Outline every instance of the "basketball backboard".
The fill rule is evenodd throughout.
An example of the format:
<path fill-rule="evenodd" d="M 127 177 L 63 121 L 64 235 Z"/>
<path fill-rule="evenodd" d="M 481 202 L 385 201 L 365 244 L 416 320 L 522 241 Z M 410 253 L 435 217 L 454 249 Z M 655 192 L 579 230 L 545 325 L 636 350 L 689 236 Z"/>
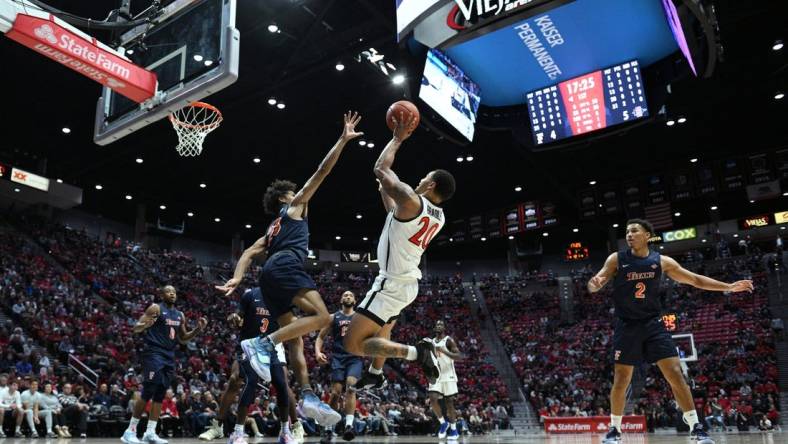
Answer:
<path fill-rule="evenodd" d="M 238 76 L 240 33 L 235 27 L 236 0 L 177 0 L 164 8 L 151 24 L 141 25 L 128 31 L 121 36 L 121 49 L 132 62 L 155 73 L 158 81 L 157 92 L 153 98 L 141 104 L 129 100 L 105 87 L 97 104 L 94 134 L 95 143 L 105 145 L 113 142 L 167 116 L 174 111 L 223 89 L 235 82 Z"/>

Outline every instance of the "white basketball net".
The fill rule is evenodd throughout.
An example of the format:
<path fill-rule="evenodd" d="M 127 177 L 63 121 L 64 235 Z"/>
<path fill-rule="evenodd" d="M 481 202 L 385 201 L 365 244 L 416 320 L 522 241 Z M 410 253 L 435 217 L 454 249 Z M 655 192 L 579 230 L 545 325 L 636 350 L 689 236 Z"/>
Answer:
<path fill-rule="evenodd" d="M 221 112 L 213 106 L 202 102 L 195 102 L 183 108 L 170 114 L 169 118 L 178 136 L 179 143 L 175 148 L 181 156 L 196 156 L 201 154 L 203 141 L 208 134 L 219 126 L 223 119 Z"/>

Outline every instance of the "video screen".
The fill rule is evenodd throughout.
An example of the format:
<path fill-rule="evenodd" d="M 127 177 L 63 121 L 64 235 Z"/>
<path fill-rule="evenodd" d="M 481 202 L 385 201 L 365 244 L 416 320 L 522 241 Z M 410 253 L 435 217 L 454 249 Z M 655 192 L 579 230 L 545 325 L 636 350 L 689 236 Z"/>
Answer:
<path fill-rule="evenodd" d="M 481 99 L 479 86 L 466 76 L 462 70 L 458 67 L 444 54 L 437 50 L 432 49 L 428 52 L 422 79 L 419 97 L 439 114 L 465 137 L 472 142 L 478 110 Z"/>

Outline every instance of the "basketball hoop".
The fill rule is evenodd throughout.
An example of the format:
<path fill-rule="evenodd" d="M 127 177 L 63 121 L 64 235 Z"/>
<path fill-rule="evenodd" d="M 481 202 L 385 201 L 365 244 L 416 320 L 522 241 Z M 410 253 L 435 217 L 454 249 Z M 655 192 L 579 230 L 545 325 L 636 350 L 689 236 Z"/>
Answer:
<path fill-rule="evenodd" d="M 215 107 L 209 104 L 202 102 L 194 102 L 185 107 L 170 114 L 169 118 L 179 138 L 179 143 L 175 148 L 181 156 L 196 156 L 201 154 L 203 142 L 208 133 L 219 127 L 223 119 L 221 112 Z"/>

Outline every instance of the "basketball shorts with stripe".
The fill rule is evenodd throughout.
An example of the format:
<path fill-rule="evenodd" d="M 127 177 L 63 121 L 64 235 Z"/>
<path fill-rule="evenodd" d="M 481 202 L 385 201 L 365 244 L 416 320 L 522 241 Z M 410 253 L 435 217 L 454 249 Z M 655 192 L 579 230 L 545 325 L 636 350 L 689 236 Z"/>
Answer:
<path fill-rule="evenodd" d="M 417 298 L 419 289 L 418 280 L 403 280 L 387 278 L 381 275 L 378 275 L 366 296 L 356 307 L 356 311 L 369 318 L 382 326 L 399 318 L 401 312 Z"/>

